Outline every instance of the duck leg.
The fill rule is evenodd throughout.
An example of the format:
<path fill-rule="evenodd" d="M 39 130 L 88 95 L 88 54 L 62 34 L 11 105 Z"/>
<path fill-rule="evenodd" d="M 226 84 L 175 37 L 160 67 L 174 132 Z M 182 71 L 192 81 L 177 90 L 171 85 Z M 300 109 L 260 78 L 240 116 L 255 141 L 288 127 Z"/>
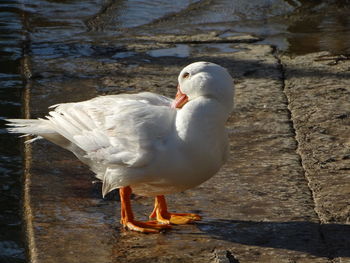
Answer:
<path fill-rule="evenodd" d="M 127 187 L 123 187 L 119 189 L 121 204 L 121 223 L 124 227 L 129 229 L 130 230 L 146 233 L 158 233 L 160 230 L 172 227 L 168 224 L 160 224 L 156 221 L 150 221 L 144 222 L 136 221 L 134 218 L 133 212 L 132 211 L 130 198 L 132 191 L 131 189 L 128 185 Z"/>
<path fill-rule="evenodd" d="M 157 197 L 156 195 L 154 209 L 149 217 L 152 219 L 156 219 L 156 221 L 162 224 L 186 224 L 198 220 L 202 219 L 199 215 L 191 213 L 172 213 L 168 212 L 167 207 L 166 201 L 164 195 L 158 195 Z"/>

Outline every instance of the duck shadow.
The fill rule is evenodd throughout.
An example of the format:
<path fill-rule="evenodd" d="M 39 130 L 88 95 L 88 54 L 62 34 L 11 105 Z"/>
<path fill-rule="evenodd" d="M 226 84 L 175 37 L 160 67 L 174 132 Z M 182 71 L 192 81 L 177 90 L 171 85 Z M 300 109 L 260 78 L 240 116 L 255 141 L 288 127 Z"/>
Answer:
<path fill-rule="evenodd" d="M 309 253 L 316 256 L 332 258 L 341 257 L 350 257 L 350 225 L 340 224 L 321 224 L 305 221 L 283 222 L 260 222 L 232 220 L 214 220 L 216 221 L 202 222 L 197 224 L 198 228 L 204 233 L 215 239 L 241 244 L 265 247 L 291 250 Z"/>

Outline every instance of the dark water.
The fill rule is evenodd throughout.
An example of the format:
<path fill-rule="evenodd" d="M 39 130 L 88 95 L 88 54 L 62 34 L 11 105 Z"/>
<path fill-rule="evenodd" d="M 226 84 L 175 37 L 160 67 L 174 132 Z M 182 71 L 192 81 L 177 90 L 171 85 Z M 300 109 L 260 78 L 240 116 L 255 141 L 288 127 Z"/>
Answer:
<path fill-rule="evenodd" d="M 19 142 L 16 138 L 7 134 L 1 129 L 0 138 L 0 223 L 0 262 L 25 262 L 24 243 L 23 245 L 21 210 L 21 187 L 22 161 Z M 21 18 L 21 12 L 16 2 L 10 1 L 1 1 L 0 4 L 0 114 L 1 128 L 3 127 L 3 118 L 16 118 L 21 117 L 21 96 L 23 85 L 20 73 L 20 62 L 22 55 L 22 50 L 23 30 Z"/>
<path fill-rule="evenodd" d="M 321 51 L 330 51 L 337 54 L 350 54 L 350 1 L 262 0 L 245 1 L 241 0 L 180 0 L 176 1 L 158 0 L 149 1 L 145 0 L 89 0 L 85 1 L 75 0 L 25 0 L 11 1 L 0 1 L 0 181 L 0 262 L 25 262 L 25 248 L 22 230 L 21 207 L 21 177 L 22 171 L 21 140 L 4 132 L 4 118 L 20 118 L 23 114 L 23 99 L 24 83 L 21 76 L 21 61 L 25 55 L 32 62 L 48 65 L 42 73 L 33 68 L 34 74 L 40 75 L 40 85 L 46 88 L 45 76 L 67 78 L 71 75 L 79 75 L 83 78 L 89 75 L 83 65 L 69 62 L 80 57 L 93 56 L 109 53 L 95 47 L 107 46 L 112 47 L 118 44 L 118 37 L 123 35 L 168 33 L 183 34 L 200 33 L 214 31 L 249 33 L 265 38 L 262 42 L 276 45 L 280 50 L 295 55 Z M 175 46 L 175 52 L 170 49 L 162 51 L 175 56 L 186 57 L 188 52 L 186 45 Z M 66 60 L 67 67 L 62 72 L 54 68 L 52 61 L 57 58 Z"/>

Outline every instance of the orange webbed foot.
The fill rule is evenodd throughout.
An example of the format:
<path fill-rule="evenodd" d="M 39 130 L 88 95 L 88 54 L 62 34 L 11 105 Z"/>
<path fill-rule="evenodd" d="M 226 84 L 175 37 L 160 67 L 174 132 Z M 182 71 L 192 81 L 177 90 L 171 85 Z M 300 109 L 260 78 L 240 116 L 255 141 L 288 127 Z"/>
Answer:
<path fill-rule="evenodd" d="M 171 228 L 172 227 L 168 224 L 160 224 L 156 221 L 150 221 L 144 222 L 132 220 L 133 221 L 123 222 L 122 221 L 122 225 L 126 228 L 130 230 L 145 233 L 158 233 L 163 230 Z"/>
<path fill-rule="evenodd" d="M 179 225 L 182 224 L 187 224 L 202 219 L 199 215 L 191 213 L 170 213 L 167 211 L 167 207 L 165 199 L 163 195 L 157 196 L 155 200 L 155 206 L 153 211 L 149 217 L 156 220 L 151 220 L 146 222 L 136 221 L 132 212 L 130 198 L 132 192 L 131 187 L 127 186 L 123 187 L 119 190 L 121 201 L 121 224 L 126 228 L 130 230 L 139 232 L 144 233 L 158 233 L 163 230 L 171 228 L 171 224 Z"/>
<path fill-rule="evenodd" d="M 151 218 L 155 218 L 157 221 L 158 222 L 162 224 L 173 224 L 177 225 L 193 223 L 191 222 L 201 220 L 201 218 L 199 215 L 191 213 L 171 213 L 167 212 L 169 213 L 163 213 L 158 215 L 154 217 L 149 217 Z"/>
<path fill-rule="evenodd" d="M 201 220 L 201 218 L 199 215 L 191 213 L 169 213 L 170 217 L 170 223 L 175 224 L 187 224 L 192 222 L 195 221 Z"/>
<path fill-rule="evenodd" d="M 201 218 L 199 215 L 192 213 L 171 213 L 167 211 L 167 207 L 165 199 L 163 195 L 159 196 L 157 196 L 155 200 L 155 206 L 153 211 L 150 216 L 151 219 L 156 219 L 158 223 L 165 224 L 173 224 L 178 225 L 192 223 L 190 222 L 201 220 Z"/>
<path fill-rule="evenodd" d="M 130 198 L 132 190 L 129 186 L 125 187 L 121 187 L 119 193 L 120 193 L 121 203 L 121 224 L 126 228 L 130 230 L 145 233 L 159 233 L 161 230 L 171 228 L 170 224 L 161 224 L 154 220 L 145 222 L 136 221 L 134 218 L 133 211 L 132 213 Z"/>

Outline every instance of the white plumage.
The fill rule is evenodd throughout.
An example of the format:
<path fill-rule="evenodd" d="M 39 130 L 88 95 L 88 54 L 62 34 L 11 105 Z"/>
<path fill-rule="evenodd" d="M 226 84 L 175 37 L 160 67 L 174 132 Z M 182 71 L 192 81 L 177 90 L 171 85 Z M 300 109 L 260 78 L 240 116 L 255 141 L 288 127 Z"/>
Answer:
<path fill-rule="evenodd" d="M 184 68 L 179 75 L 178 93 L 184 96 L 175 100 L 159 95 L 146 92 L 137 94 L 101 96 L 87 101 L 54 105 L 45 119 L 29 120 L 16 119 L 9 120 L 11 126 L 8 130 L 13 133 L 22 133 L 40 136 L 74 153 L 81 161 L 89 166 L 103 182 L 103 195 L 116 188 L 130 186 L 136 194 L 151 196 L 161 195 L 181 191 L 195 186 L 205 181 L 215 174 L 226 160 L 228 149 L 228 143 L 225 124 L 233 105 L 233 84 L 232 79 L 225 69 L 215 64 L 206 62 L 196 62 Z"/>

